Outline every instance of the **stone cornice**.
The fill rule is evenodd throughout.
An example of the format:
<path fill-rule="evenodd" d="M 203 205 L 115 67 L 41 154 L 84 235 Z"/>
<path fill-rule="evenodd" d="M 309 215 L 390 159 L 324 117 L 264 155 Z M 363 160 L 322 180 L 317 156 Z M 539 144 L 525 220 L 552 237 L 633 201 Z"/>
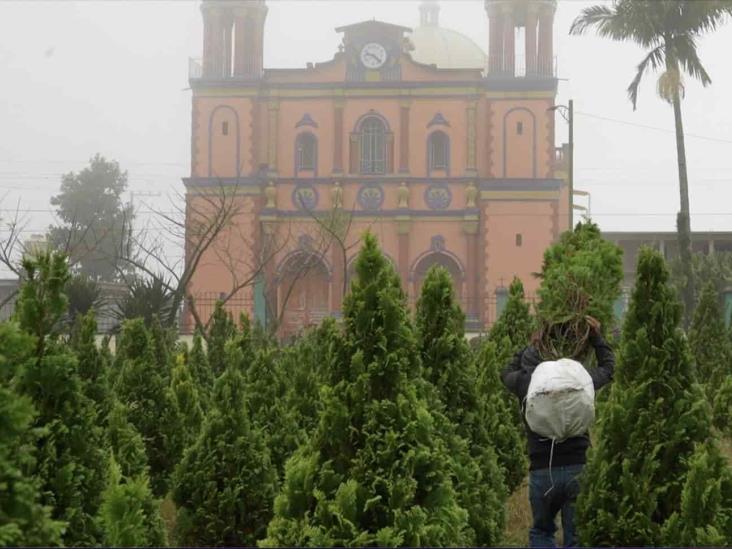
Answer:
<path fill-rule="evenodd" d="M 526 191 L 558 191 L 565 183 L 559 179 L 527 179 L 509 178 L 503 179 L 471 177 L 449 177 L 443 178 L 431 177 L 406 177 L 398 176 L 351 176 L 303 178 L 252 176 L 226 178 L 210 177 L 191 177 L 183 178 L 183 184 L 187 189 L 223 187 L 228 188 L 243 188 L 262 187 L 271 181 L 275 184 L 288 184 L 331 185 L 338 181 L 342 185 L 353 184 L 374 184 L 398 186 L 405 181 L 408 185 L 442 183 L 467 185 L 474 181 L 481 192 Z"/>
<path fill-rule="evenodd" d="M 479 80 L 457 81 L 420 81 L 338 82 L 273 82 L 254 78 L 220 79 L 191 79 L 190 84 L 195 96 L 217 95 L 253 97 L 314 98 L 326 98 L 364 96 L 373 97 L 399 97 L 406 100 L 413 97 L 446 96 L 472 96 L 476 98 L 483 96 L 502 96 L 507 93 L 528 95 L 539 94 L 543 97 L 553 97 L 557 90 L 557 78 L 510 78 L 498 75 L 490 75 Z"/>

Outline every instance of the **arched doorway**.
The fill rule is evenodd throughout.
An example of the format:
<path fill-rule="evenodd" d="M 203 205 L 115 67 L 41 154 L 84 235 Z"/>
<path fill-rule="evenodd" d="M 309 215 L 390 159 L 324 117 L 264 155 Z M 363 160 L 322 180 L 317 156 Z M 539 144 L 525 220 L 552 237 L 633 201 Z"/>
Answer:
<path fill-rule="evenodd" d="M 283 263 L 279 271 L 277 293 L 278 310 L 281 315 L 280 331 L 284 337 L 295 335 L 306 327 L 316 325 L 329 315 L 330 273 L 328 268 L 323 259 L 318 254 L 302 251 L 290 255 Z"/>
<path fill-rule="evenodd" d="M 414 303 L 419 299 L 421 292 L 423 283 L 430 269 L 434 266 L 441 266 L 448 271 L 452 279 L 456 299 L 464 309 L 464 297 L 463 292 L 464 272 L 458 261 L 449 254 L 443 251 L 436 251 L 428 253 L 417 260 L 411 274 L 413 292 L 411 298 Z"/>
<path fill-rule="evenodd" d="M 346 270 L 346 278 L 348 291 L 350 292 L 351 284 L 354 280 L 356 276 L 356 266 L 358 255 L 350 257 Z M 383 252 L 382 253 L 384 256 L 398 274 L 397 266 L 395 262 L 391 256 Z"/>

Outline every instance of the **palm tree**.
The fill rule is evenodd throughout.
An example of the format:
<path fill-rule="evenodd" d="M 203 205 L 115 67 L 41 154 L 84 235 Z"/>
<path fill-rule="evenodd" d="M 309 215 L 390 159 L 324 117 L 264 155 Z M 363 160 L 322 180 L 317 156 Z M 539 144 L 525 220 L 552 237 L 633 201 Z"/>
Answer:
<path fill-rule="evenodd" d="M 595 6 L 584 9 L 571 25 L 570 34 L 581 34 L 591 27 L 595 28 L 599 35 L 618 41 L 633 41 L 648 52 L 637 68 L 637 72 L 627 91 L 635 110 L 637 104 L 639 87 L 644 75 L 649 69 L 661 72 L 657 85 L 658 94 L 673 106 L 675 122 L 680 199 L 680 211 L 677 218 L 679 248 L 685 279 L 684 297 L 687 322 L 695 301 L 691 259 L 691 241 L 688 181 L 681 104 L 684 95 L 683 72 L 707 86 L 712 82 L 697 53 L 697 41 L 700 36 L 717 28 L 732 11 L 732 0 L 615 0 L 611 6 Z"/>

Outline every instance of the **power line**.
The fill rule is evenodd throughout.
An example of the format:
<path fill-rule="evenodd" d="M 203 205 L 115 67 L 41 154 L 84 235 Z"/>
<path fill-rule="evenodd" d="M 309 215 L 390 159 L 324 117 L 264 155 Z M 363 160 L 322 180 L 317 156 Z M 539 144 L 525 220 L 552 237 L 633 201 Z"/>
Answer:
<path fill-rule="evenodd" d="M 627 121 L 579 111 L 575 111 L 576 114 L 596 119 L 615 123 L 630 126 L 662 132 L 664 133 L 675 134 L 675 130 L 631 122 Z M 700 135 L 698 134 L 685 133 L 684 136 L 686 137 L 728 144 L 732 144 L 732 140 L 728 140 L 720 138 Z"/>

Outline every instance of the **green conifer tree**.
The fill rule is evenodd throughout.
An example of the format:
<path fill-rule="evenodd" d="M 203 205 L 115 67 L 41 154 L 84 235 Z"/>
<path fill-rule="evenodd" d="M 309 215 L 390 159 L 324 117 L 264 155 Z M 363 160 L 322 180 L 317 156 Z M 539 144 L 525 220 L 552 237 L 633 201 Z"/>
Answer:
<path fill-rule="evenodd" d="M 345 347 L 329 366 L 331 383 L 322 388 L 322 408 L 317 429 L 287 463 L 283 487 L 275 502 L 275 515 L 268 528 L 268 537 L 260 543 L 265 546 L 302 545 L 321 546 L 385 545 L 432 546 L 473 544 L 474 536 L 468 524 L 468 513 L 459 504 L 452 482 L 452 462 L 429 406 L 416 343 L 397 275 L 379 250 L 375 238 L 367 233 L 356 264 L 356 278 L 344 303 Z"/>
<path fill-rule="evenodd" d="M 179 428 L 176 422 L 172 421 L 172 407 L 164 374 L 164 368 L 157 363 L 155 349 L 150 334 L 141 318 L 124 322 L 122 330 L 121 345 L 123 354 L 114 388 L 114 395 L 127 407 L 129 421 L 143 438 L 150 470 L 151 484 L 154 494 L 159 497 L 166 493 L 168 477 L 176 463 L 175 438 Z"/>
<path fill-rule="evenodd" d="M 63 292 L 69 276 L 65 256 L 52 252 L 26 258 L 23 263 L 26 275 L 16 308 L 16 313 L 21 327 L 34 337 L 34 353 L 21 368 L 15 383 L 17 391 L 29 397 L 38 413 L 33 426 L 42 430 L 37 442 L 36 471 L 42 486 L 43 504 L 53 508 L 53 518 L 67 523 L 62 542 L 68 545 L 89 545 L 99 543 L 100 533 L 94 518 L 98 510 L 104 478 L 103 432 L 99 425 L 94 403 L 84 395 L 76 358 L 58 337 L 61 317 L 65 312 L 67 300 Z"/>
<path fill-rule="evenodd" d="M 530 311 L 530 306 L 526 301 L 523 283 L 519 278 L 514 278 L 509 288 L 508 300 L 501 315 L 491 328 L 489 335 L 489 340 L 494 342 L 501 347 L 506 337 L 510 343 L 510 348 L 505 349 L 506 354 L 511 355 L 527 346 L 535 329 L 534 321 Z"/>
<path fill-rule="evenodd" d="M 688 471 L 681 495 L 680 510 L 674 512 L 664 525 L 662 536 L 668 545 L 692 547 L 721 546 L 729 545 L 732 532 L 732 514 L 728 505 L 732 499 L 732 477 L 725 459 L 715 447 L 707 444 L 697 446 L 688 461 Z"/>
<path fill-rule="evenodd" d="M 538 293 L 540 300 L 537 306 L 538 321 L 544 327 L 561 328 L 561 332 L 552 335 L 538 342 L 542 353 L 547 359 L 582 355 L 587 351 L 590 327 L 586 320 L 588 315 L 598 319 L 606 332 L 614 326 L 614 305 L 620 294 L 623 277 L 622 252 L 619 247 L 603 239 L 599 228 L 594 223 L 578 223 L 574 230 L 563 233 L 559 242 L 551 246 L 545 251 L 540 286 Z M 550 330 L 543 330 L 548 336 Z"/>
<path fill-rule="evenodd" d="M 288 380 L 285 398 L 285 406 L 292 411 L 300 429 L 305 437 L 316 428 L 320 410 L 320 390 L 323 385 L 330 382 L 327 378 L 328 366 L 343 346 L 343 339 L 338 326 L 333 318 L 327 318 L 317 327 L 308 331 L 291 346 L 283 348 L 279 359 L 280 369 Z"/>
<path fill-rule="evenodd" d="M 721 479 L 720 492 L 723 496 L 705 521 L 711 525 L 728 522 L 723 517 L 732 511 L 732 485 L 729 481 L 729 472 L 712 440 L 709 406 L 697 381 L 686 339 L 679 326 L 683 310 L 674 291 L 668 284 L 668 272 L 660 254 L 644 248 L 639 255 L 636 283 L 624 327 L 614 382 L 609 396 L 600 409 L 595 445 L 590 451 L 577 506 L 577 520 L 581 541 L 587 545 L 643 546 L 648 545 L 679 545 L 678 532 L 684 532 L 691 546 L 706 541 L 707 537 L 693 539 L 700 525 L 688 504 L 684 507 L 684 500 L 715 490 L 714 483 Z M 694 456 L 698 444 L 706 446 L 707 457 Z"/>
<path fill-rule="evenodd" d="M 168 392 L 168 398 L 171 404 L 170 411 L 170 418 L 178 428 L 170 434 L 174 437 L 176 460 L 177 462 L 183 452 L 198 436 L 203 419 L 203 414 L 198 393 L 198 388 L 194 381 L 182 355 L 179 354 L 171 376 L 171 382 Z"/>
<path fill-rule="evenodd" d="M 236 328 L 230 314 L 226 310 L 221 302 L 217 302 L 211 321 L 208 338 L 208 347 L 207 356 L 209 365 L 213 373 L 214 377 L 218 377 L 226 368 L 226 345 L 229 340 L 233 338 L 236 333 Z"/>
<path fill-rule="evenodd" d="M 111 403 L 111 408 L 107 420 L 107 435 L 110 448 L 121 473 L 125 477 L 135 477 L 143 474 L 147 474 L 148 466 L 144 443 L 140 434 L 128 420 L 126 406 L 118 401 Z"/>
<path fill-rule="evenodd" d="M 108 366 L 104 356 L 97 347 L 95 338 L 97 329 L 97 325 L 93 310 L 91 310 L 85 315 L 77 315 L 70 343 L 72 348 L 76 355 L 79 362 L 79 375 L 83 384 L 84 394 L 94 402 L 100 417 L 105 417 L 109 411 L 110 395 L 107 370 Z"/>
<path fill-rule="evenodd" d="M 40 497 L 41 483 L 31 472 L 35 469 L 35 447 L 39 433 L 32 426 L 36 413 L 29 399 L 14 392 L 0 383 L 0 546 L 54 546 L 60 544 L 64 523 L 51 519 L 51 509 L 43 504 Z"/>
<path fill-rule="evenodd" d="M 131 477 L 124 477 L 115 459 L 111 453 L 108 460 L 108 469 L 106 486 L 102 495 L 102 502 L 99 513 L 99 520 L 104 531 L 104 544 L 111 547 L 164 547 L 167 543 L 165 529 L 160 513 L 160 503 L 154 497 L 150 489 L 148 475 L 144 473 Z"/>
<path fill-rule="evenodd" d="M 448 421 L 444 426 L 456 465 L 463 474 L 457 478 L 456 486 L 460 502 L 469 512 L 469 522 L 475 533 L 477 545 L 490 546 L 496 544 L 503 529 L 506 492 L 504 473 L 498 465 L 494 442 L 487 428 L 488 421 L 485 394 L 479 393 L 478 373 L 464 333 L 465 317 L 456 301 L 451 276 L 445 268 L 434 267 L 427 273 L 417 305 L 416 320 L 418 342 L 425 378 L 434 385 Z M 456 442 L 455 437 L 461 437 L 465 443 Z M 464 445 L 464 452 L 456 451 Z"/>
<path fill-rule="evenodd" d="M 150 342 L 154 350 L 155 362 L 156 366 L 160 368 L 165 382 L 169 384 L 171 372 L 173 367 L 173 358 L 171 350 L 176 344 L 176 334 L 171 330 L 166 330 L 162 325 L 157 315 L 154 315 L 150 327 Z"/>
<path fill-rule="evenodd" d="M 725 436 L 729 438 L 732 437 L 732 376 L 728 376 L 722 383 L 714 395 L 712 416 L 715 427 Z"/>
<path fill-rule="evenodd" d="M 480 366 L 477 383 L 477 391 L 482 395 L 484 410 L 482 416 L 484 420 L 484 427 L 493 443 L 498 457 L 499 464 L 504 470 L 506 487 L 511 494 L 522 484 L 528 469 L 528 462 L 526 452 L 526 441 L 521 413 L 515 397 L 506 391 L 500 378 L 500 371 L 508 361 L 506 350 L 511 347 L 508 338 L 504 338 L 503 346 L 499 349 L 498 345 L 490 339 L 480 348 L 478 359 Z"/>
<path fill-rule="evenodd" d="M 0 323 L 0 383 L 11 384 L 11 380 L 18 374 L 20 368 L 33 354 L 35 346 L 33 338 L 26 332 L 20 329 L 19 324 L 13 320 Z"/>
<path fill-rule="evenodd" d="M 694 312 L 689 332 L 689 345 L 692 357 L 696 365 L 698 381 L 704 386 L 708 399 L 713 405 L 713 423 L 724 430 L 725 424 L 729 421 L 730 411 L 728 394 L 730 390 L 728 381 L 732 376 L 732 344 L 728 338 L 726 329 L 719 304 L 717 289 L 713 282 L 708 282 L 703 288 L 699 302 Z"/>
<path fill-rule="evenodd" d="M 238 366 L 245 382 L 245 397 L 249 417 L 253 425 L 261 430 L 266 436 L 272 462 L 279 474 L 283 473 L 285 462 L 296 448 L 301 439 L 301 435 L 293 409 L 288 407 L 285 398 L 288 387 L 288 373 L 282 370 L 279 360 L 280 350 L 271 341 L 260 338 L 256 341 L 247 317 L 243 315 L 239 332 L 233 340 L 239 351 L 237 355 L 240 359 Z"/>
<path fill-rule="evenodd" d="M 207 410 L 209 405 L 209 401 L 213 386 L 214 380 L 213 372 L 209 364 L 204 347 L 204 341 L 200 331 L 197 330 L 194 335 L 192 347 L 188 355 L 188 363 L 190 372 L 197 387 L 199 393 L 200 401 L 203 410 Z"/>
<path fill-rule="evenodd" d="M 498 444 L 497 449 L 500 461 L 506 470 L 509 490 L 513 491 L 520 485 L 526 475 L 527 463 L 525 448 L 524 425 L 520 404 L 513 394 L 505 390 L 500 379 L 500 372 L 513 357 L 530 343 L 535 327 L 535 321 L 531 314 L 529 305 L 526 301 L 523 284 L 520 279 L 514 278 L 510 286 L 508 299 L 504 311 L 490 331 L 487 341 L 479 351 L 478 363 L 481 367 L 481 390 L 486 394 L 491 395 L 493 414 L 488 420 L 493 434 Z M 511 424 L 506 423 L 507 418 L 511 420 Z"/>
<path fill-rule="evenodd" d="M 249 421 L 245 399 L 245 385 L 238 368 L 241 361 L 240 350 L 232 345 L 227 348 L 230 365 L 215 383 L 211 409 L 194 444 L 186 451 L 173 476 L 173 498 L 178 508 L 177 528 L 177 542 L 191 546 L 252 546 L 263 534 L 270 518 L 277 480 L 275 469 L 271 464 L 264 434 Z"/>

